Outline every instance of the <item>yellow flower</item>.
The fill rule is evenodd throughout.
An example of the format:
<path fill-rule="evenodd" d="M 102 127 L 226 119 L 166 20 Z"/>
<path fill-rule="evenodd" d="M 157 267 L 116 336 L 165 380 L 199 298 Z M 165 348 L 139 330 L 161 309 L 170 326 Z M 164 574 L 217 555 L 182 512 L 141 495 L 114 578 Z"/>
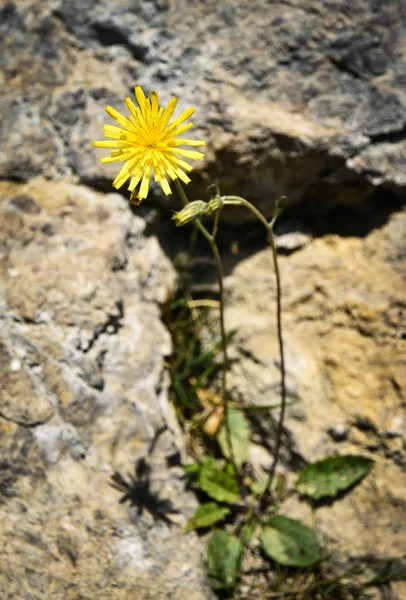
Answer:
<path fill-rule="evenodd" d="M 106 106 L 106 112 L 118 122 L 122 128 L 111 125 L 103 125 L 104 135 L 111 140 L 94 142 L 95 146 L 101 148 L 111 148 L 110 156 L 100 159 L 104 163 L 119 161 L 125 162 L 112 185 L 118 189 L 131 177 L 128 189 L 141 201 L 147 197 L 150 178 L 153 174 L 155 180 L 159 182 L 165 194 L 168 195 L 172 192 L 165 175 L 174 180 L 178 178 L 188 184 L 190 180 L 185 171 L 191 171 L 193 167 L 180 157 L 199 160 L 205 156 L 202 152 L 180 148 L 180 146 L 204 146 L 206 142 L 176 137 L 194 126 L 191 122 L 181 125 L 195 112 L 193 107 L 188 108 L 178 117 L 171 122 L 170 121 L 179 100 L 173 96 L 166 107 L 159 107 L 158 94 L 155 90 L 150 92 L 150 98 L 146 98 L 141 87 L 137 85 L 134 89 L 138 107 L 129 97 L 125 100 L 130 113 L 127 118 L 111 107 Z"/>

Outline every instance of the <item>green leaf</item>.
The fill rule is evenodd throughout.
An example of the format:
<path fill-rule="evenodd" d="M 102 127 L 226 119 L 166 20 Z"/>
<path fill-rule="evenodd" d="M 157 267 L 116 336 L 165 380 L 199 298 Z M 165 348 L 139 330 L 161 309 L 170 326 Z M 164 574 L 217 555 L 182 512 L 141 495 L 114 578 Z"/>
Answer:
<path fill-rule="evenodd" d="M 169 304 L 169 309 L 172 311 L 178 308 L 186 305 L 186 299 L 182 297 L 174 300 Z"/>
<path fill-rule="evenodd" d="M 215 530 L 210 539 L 208 545 L 208 556 L 207 563 L 209 579 L 211 584 L 214 589 L 222 589 L 232 591 L 235 586 L 241 561 L 242 547 L 239 539 L 221 530 Z"/>
<path fill-rule="evenodd" d="M 172 383 L 173 389 L 177 396 L 177 398 L 180 404 L 186 407 L 189 405 L 188 397 L 183 388 L 181 381 L 178 376 L 174 374 L 172 378 Z"/>
<path fill-rule="evenodd" d="M 230 470 L 221 470 L 211 463 L 207 463 L 202 467 L 199 475 L 198 486 L 212 498 L 220 502 L 234 503 L 238 500 L 240 495 L 238 483 Z"/>
<path fill-rule="evenodd" d="M 269 482 L 269 476 L 260 466 L 256 471 L 256 480 L 251 483 L 250 487 L 253 494 L 257 496 L 261 496 L 265 491 Z"/>
<path fill-rule="evenodd" d="M 312 530 L 299 521 L 280 515 L 272 518 L 264 529 L 261 535 L 261 543 L 265 553 L 276 562 L 283 565 L 298 567 L 306 567 L 318 562 L 321 558 L 321 548 Z"/>
<path fill-rule="evenodd" d="M 250 430 L 248 422 L 242 412 L 233 408 L 228 408 L 226 417 L 229 429 L 229 436 L 224 422 L 217 437 L 221 449 L 224 456 L 231 459 L 230 445 L 229 442 L 231 440 L 232 453 L 237 467 L 240 467 L 247 460 L 248 454 L 250 435 Z"/>
<path fill-rule="evenodd" d="M 186 528 L 186 532 L 201 528 L 208 527 L 221 520 L 230 513 L 230 509 L 227 507 L 221 506 L 214 502 L 210 502 L 202 505 L 199 507 L 189 521 Z"/>
<path fill-rule="evenodd" d="M 296 488 L 299 493 L 317 500 L 323 497 L 335 497 L 339 492 L 348 488 L 357 482 L 369 472 L 374 464 L 373 460 L 362 456 L 350 455 L 345 456 L 329 457 L 324 460 L 313 463 L 308 465 L 299 472 L 299 477 L 296 483 Z"/>
<path fill-rule="evenodd" d="M 195 384 L 193 386 L 193 391 L 199 390 L 214 371 L 219 368 L 219 365 L 213 362 L 213 363 L 207 366 L 206 368 L 199 376 L 196 380 Z"/>
<path fill-rule="evenodd" d="M 183 469 L 188 476 L 192 484 L 198 484 L 198 480 L 201 470 L 204 468 L 218 471 L 219 470 L 224 470 L 226 464 L 224 460 L 220 459 L 216 460 L 213 456 L 203 455 L 200 460 L 200 462 L 192 463 L 187 464 L 183 465 Z"/>
<path fill-rule="evenodd" d="M 246 545 L 250 545 L 251 541 L 254 536 L 257 526 L 257 521 L 255 518 L 251 518 L 246 521 L 243 525 L 241 529 L 240 539 L 241 539 L 242 544 Z"/>
<path fill-rule="evenodd" d="M 183 465 L 183 468 L 187 475 L 191 478 L 192 478 L 197 474 L 198 474 L 202 466 L 198 463 L 191 463 Z"/>

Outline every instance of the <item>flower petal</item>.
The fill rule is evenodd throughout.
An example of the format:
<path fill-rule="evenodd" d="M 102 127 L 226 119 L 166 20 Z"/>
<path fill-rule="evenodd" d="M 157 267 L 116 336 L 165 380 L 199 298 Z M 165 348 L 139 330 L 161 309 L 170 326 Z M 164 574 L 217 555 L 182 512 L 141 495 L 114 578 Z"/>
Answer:
<path fill-rule="evenodd" d="M 200 152 L 196 151 L 178 148 L 171 150 L 174 153 L 181 156 L 195 160 L 200 160 L 204 158 L 204 154 Z"/>
<path fill-rule="evenodd" d="M 189 107 L 189 108 L 182 112 L 180 116 L 171 123 L 169 124 L 168 129 L 171 130 L 173 129 L 190 117 L 193 113 L 194 114 L 195 110 L 193 107 Z"/>
<path fill-rule="evenodd" d="M 134 127 L 128 119 L 127 119 L 117 111 L 113 108 L 109 106 L 108 105 L 105 109 L 107 113 L 125 127 L 126 129 L 133 130 Z"/>

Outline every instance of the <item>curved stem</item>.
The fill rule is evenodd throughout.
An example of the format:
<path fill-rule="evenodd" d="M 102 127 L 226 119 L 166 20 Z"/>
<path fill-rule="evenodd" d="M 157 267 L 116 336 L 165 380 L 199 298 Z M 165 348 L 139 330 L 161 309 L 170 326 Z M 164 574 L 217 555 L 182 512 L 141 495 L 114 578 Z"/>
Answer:
<path fill-rule="evenodd" d="M 212 232 L 212 236 L 215 240 L 218 231 L 218 227 L 220 211 L 217 211 L 215 214 L 214 219 L 214 223 Z"/>
<path fill-rule="evenodd" d="M 260 500 L 261 508 L 265 502 L 268 494 L 273 482 L 280 453 L 286 408 L 286 378 L 284 348 L 282 333 L 282 303 L 281 298 L 282 294 L 281 281 L 278 259 L 273 229 L 274 220 L 269 223 L 263 215 L 253 204 L 241 197 L 237 196 L 223 196 L 224 205 L 236 205 L 243 206 L 250 210 L 265 227 L 267 231 L 269 243 L 271 247 L 275 272 L 276 282 L 277 318 L 277 331 L 280 359 L 281 381 L 281 408 L 277 428 L 273 462 L 270 469 L 266 489 Z"/>
<path fill-rule="evenodd" d="M 241 197 L 237 196 L 225 196 L 221 199 L 223 199 L 224 205 L 235 205 L 244 206 L 248 209 L 255 215 L 258 220 L 260 220 L 267 230 L 269 235 L 269 231 L 273 236 L 272 226 L 268 222 L 264 216 L 255 206 L 245 199 Z"/>
<path fill-rule="evenodd" d="M 210 245 L 216 265 L 217 279 L 219 291 L 219 299 L 220 313 L 219 318 L 220 324 L 221 342 L 223 355 L 222 376 L 221 384 L 223 401 L 225 416 L 225 425 L 227 437 L 227 442 L 230 452 L 230 458 L 237 475 L 238 471 L 233 450 L 228 417 L 229 413 L 229 401 L 227 389 L 227 372 L 229 364 L 225 323 L 224 298 L 224 271 L 218 247 L 216 241 L 216 236 L 218 229 L 218 213 L 216 213 L 212 235 L 204 226 L 198 218 L 195 222 L 195 225 L 208 241 Z M 175 179 L 175 184 L 184 205 L 189 203 L 187 195 L 179 180 Z"/>

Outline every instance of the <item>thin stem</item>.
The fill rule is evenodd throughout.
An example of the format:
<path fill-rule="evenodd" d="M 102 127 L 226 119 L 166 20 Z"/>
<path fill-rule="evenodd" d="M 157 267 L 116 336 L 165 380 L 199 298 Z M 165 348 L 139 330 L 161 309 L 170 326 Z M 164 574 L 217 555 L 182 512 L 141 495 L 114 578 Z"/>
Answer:
<path fill-rule="evenodd" d="M 220 313 L 220 324 L 223 353 L 223 361 L 224 363 L 222 371 L 222 388 L 223 396 L 227 405 L 228 399 L 226 402 L 227 392 L 227 387 L 226 380 L 228 365 L 228 358 L 224 311 L 224 283 L 223 285 L 224 275 L 222 263 L 217 245 L 214 241 L 212 245 L 212 250 L 216 263 L 217 276 L 219 289 Z"/>
<path fill-rule="evenodd" d="M 273 481 L 280 453 L 286 408 L 286 376 L 285 367 L 284 348 L 282 334 L 282 322 L 281 281 L 276 248 L 275 240 L 272 229 L 269 227 L 269 239 L 272 250 L 275 272 L 277 288 L 277 331 L 280 357 L 281 381 L 281 409 L 277 428 L 274 454 L 274 458 L 269 475 L 266 491 L 270 489 Z"/>
<path fill-rule="evenodd" d="M 282 305 L 281 298 L 282 294 L 281 281 L 278 259 L 273 229 L 274 219 L 270 224 L 258 209 L 248 201 L 238 196 L 223 196 L 224 205 L 236 205 L 243 206 L 250 210 L 265 227 L 267 231 L 269 243 L 271 247 L 273 259 L 276 281 L 277 321 L 277 334 L 279 347 L 281 378 L 281 408 L 277 426 L 275 447 L 273 461 L 269 473 L 267 485 L 264 493 L 260 500 L 260 505 L 262 509 L 273 482 L 279 458 L 282 441 L 283 428 L 286 410 L 286 375 L 285 368 L 284 347 L 282 333 Z"/>
<path fill-rule="evenodd" d="M 218 230 L 218 226 L 220 211 L 215 212 L 214 223 L 212 232 L 212 236 L 215 240 Z"/>
<path fill-rule="evenodd" d="M 229 417 L 229 402 L 227 388 L 227 372 L 229 364 L 225 323 L 224 298 L 224 271 L 218 247 L 215 239 L 218 229 L 218 213 L 216 213 L 214 225 L 212 234 L 206 229 L 198 218 L 195 222 L 196 226 L 209 243 L 215 260 L 219 293 L 219 303 L 220 313 L 219 317 L 223 358 L 221 386 L 222 388 L 222 394 L 225 416 L 225 425 L 227 437 L 227 442 L 230 452 L 230 458 L 237 475 L 238 471 L 233 450 L 228 415 Z M 175 184 L 184 205 L 189 203 L 187 195 L 179 180 L 175 179 Z"/>
<path fill-rule="evenodd" d="M 189 203 L 189 200 L 185 191 L 181 184 L 179 179 L 175 179 L 175 185 L 176 187 L 183 204 L 186 205 Z"/>
<path fill-rule="evenodd" d="M 244 206 L 252 212 L 257 218 L 257 219 L 261 221 L 267 230 L 268 234 L 271 233 L 273 236 L 273 231 L 271 226 L 268 222 L 264 216 L 255 206 L 245 199 L 241 197 L 237 196 L 225 196 L 221 199 L 223 199 L 224 205 L 235 205 Z"/>

